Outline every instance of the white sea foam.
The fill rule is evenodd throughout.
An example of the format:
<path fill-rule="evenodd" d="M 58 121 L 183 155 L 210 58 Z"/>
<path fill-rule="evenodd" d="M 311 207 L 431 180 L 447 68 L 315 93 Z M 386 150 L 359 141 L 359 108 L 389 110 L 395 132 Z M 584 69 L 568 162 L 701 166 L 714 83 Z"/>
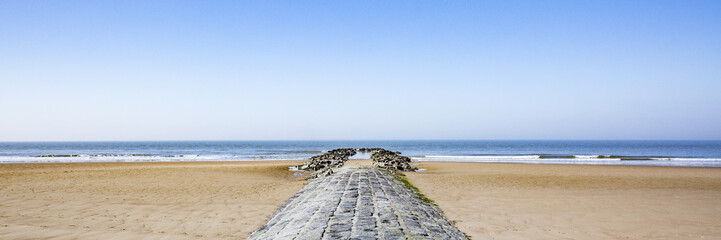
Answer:
<path fill-rule="evenodd" d="M 529 155 L 507 156 L 489 156 L 491 155 L 483 156 L 455 156 L 435 155 L 427 155 L 429 156 L 425 156 L 419 157 L 421 156 L 411 157 L 414 159 L 457 159 L 478 160 L 482 160 L 505 159 L 516 159 L 520 160 L 527 159 L 539 159 L 541 155 Z"/>
<path fill-rule="evenodd" d="M 697 161 L 701 160 L 706 161 L 717 161 L 721 162 L 721 158 L 653 158 L 651 159 L 657 160 L 676 161 Z"/>
<path fill-rule="evenodd" d="M 285 159 L 269 156 L 258 156 L 236 155 L 181 155 L 159 156 L 137 155 L 77 155 L 69 156 L 64 156 L 59 157 L 23 156 L 0 156 L 0 163 L 43 163 L 66 162 L 181 162 L 204 161 L 254 161 L 277 160 L 300 160 L 283 158 Z"/>
<path fill-rule="evenodd" d="M 289 169 L 289 171 L 299 172 L 303 172 L 306 170 L 301 170 L 297 168 L 299 167 L 295 166 L 288 167 Z"/>
<path fill-rule="evenodd" d="M 604 155 L 600 158 L 596 155 L 576 155 L 572 158 L 567 156 L 561 156 L 555 157 L 547 155 L 494 155 L 470 156 L 433 155 L 427 156 L 411 156 L 412 160 L 419 161 L 477 162 L 523 163 L 544 164 L 593 164 L 616 165 L 641 165 L 664 166 L 690 166 L 713 167 L 721 167 L 721 158 L 686 158 L 664 157 L 648 157 L 618 156 Z M 204 161 L 255 161 L 278 160 L 302 160 L 302 157 L 290 157 L 286 155 L 196 155 L 178 155 L 158 156 L 143 154 L 90 154 L 84 155 L 22 156 L 0 156 L 0 163 L 42 163 L 65 162 L 181 162 Z M 648 160 L 631 160 L 635 158 Z"/>
<path fill-rule="evenodd" d="M 638 165 L 661 166 L 686 166 L 709 167 L 721 167 L 721 159 L 717 158 L 678 158 L 638 157 L 639 160 L 632 160 L 635 157 L 618 157 L 610 158 L 608 154 L 601 158 L 596 155 L 576 155 L 573 157 L 562 156 L 556 157 L 552 156 L 530 155 L 506 156 L 502 155 L 492 156 L 416 156 L 411 158 L 415 161 L 464 162 L 487 162 L 510 163 L 554 164 L 582 164 L 605 165 Z M 640 160 L 641 159 L 649 159 L 647 160 Z"/>

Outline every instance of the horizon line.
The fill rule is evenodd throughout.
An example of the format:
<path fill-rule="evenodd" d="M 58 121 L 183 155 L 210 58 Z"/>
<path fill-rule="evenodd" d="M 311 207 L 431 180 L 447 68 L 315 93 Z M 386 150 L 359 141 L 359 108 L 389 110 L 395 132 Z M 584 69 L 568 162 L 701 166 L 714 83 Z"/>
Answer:
<path fill-rule="evenodd" d="M 721 139 L 261 139 L 229 140 L 219 140 L 214 140 L 31 140 L 9 141 L 0 141 L 0 143 L 57 143 L 104 142 L 108 143 L 113 142 L 270 142 L 293 141 L 305 142 L 316 141 L 322 142 L 323 141 L 721 141 Z"/>

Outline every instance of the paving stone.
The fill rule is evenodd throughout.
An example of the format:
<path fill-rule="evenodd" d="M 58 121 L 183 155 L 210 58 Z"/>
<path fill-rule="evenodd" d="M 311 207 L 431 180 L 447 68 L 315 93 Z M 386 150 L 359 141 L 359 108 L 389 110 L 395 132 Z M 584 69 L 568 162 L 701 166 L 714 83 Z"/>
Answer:
<path fill-rule="evenodd" d="M 452 225 L 441 213 L 438 207 L 421 201 L 412 190 L 405 187 L 386 172 L 373 168 L 352 166 L 339 168 L 333 175 L 312 180 L 298 193 L 281 206 L 268 223 L 251 234 L 250 239 L 357 239 L 361 240 L 370 239 L 466 239 L 465 235 Z"/>

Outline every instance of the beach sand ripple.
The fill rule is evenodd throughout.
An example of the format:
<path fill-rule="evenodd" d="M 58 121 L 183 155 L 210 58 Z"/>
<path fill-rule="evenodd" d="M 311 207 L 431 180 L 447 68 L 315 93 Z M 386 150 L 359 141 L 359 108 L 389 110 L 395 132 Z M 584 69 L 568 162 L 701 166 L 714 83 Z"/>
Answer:
<path fill-rule="evenodd" d="M 262 162 L 203 162 L 181 163 L 67 163 L 45 164 L 4 164 L 0 166 L 0 239 L 131 239 L 244 238 L 268 221 L 273 212 L 284 202 L 299 191 L 305 182 L 299 178 L 289 177 L 288 166 L 297 165 L 301 161 L 266 161 Z"/>
<path fill-rule="evenodd" d="M 449 219 L 457 221 L 457 227 L 475 239 L 721 239 L 721 168 L 691 168 L 669 167 L 517 164 L 481 163 L 423 162 L 417 167 L 429 169 L 427 171 L 407 174 L 408 179 L 442 208 Z"/>

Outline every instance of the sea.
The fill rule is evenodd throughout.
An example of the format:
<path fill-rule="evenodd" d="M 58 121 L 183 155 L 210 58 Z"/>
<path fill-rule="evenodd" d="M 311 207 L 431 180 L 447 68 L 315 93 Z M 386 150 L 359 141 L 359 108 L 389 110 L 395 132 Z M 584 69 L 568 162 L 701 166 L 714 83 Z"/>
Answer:
<path fill-rule="evenodd" d="M 667 140 L 661 141 L 639 140 L 609 141 L 581 140 L 408 140 L 384 141 L 174 141 L 122 142 L 0 142 L 0 163 L 42 163 L 65 162 L 170 162 L 193 161 L 235 161 L 298 160 L 306 159 L 336 148 L 373 148 L 378 147 L 399 152 L 415 161 L 490 162 L 539 164 L 583 164 L 703 167 L 721 167 L 721 141 L 677 141 Z M 353 158 L 368 158 L 368 155 L 360 154 Z"/>

